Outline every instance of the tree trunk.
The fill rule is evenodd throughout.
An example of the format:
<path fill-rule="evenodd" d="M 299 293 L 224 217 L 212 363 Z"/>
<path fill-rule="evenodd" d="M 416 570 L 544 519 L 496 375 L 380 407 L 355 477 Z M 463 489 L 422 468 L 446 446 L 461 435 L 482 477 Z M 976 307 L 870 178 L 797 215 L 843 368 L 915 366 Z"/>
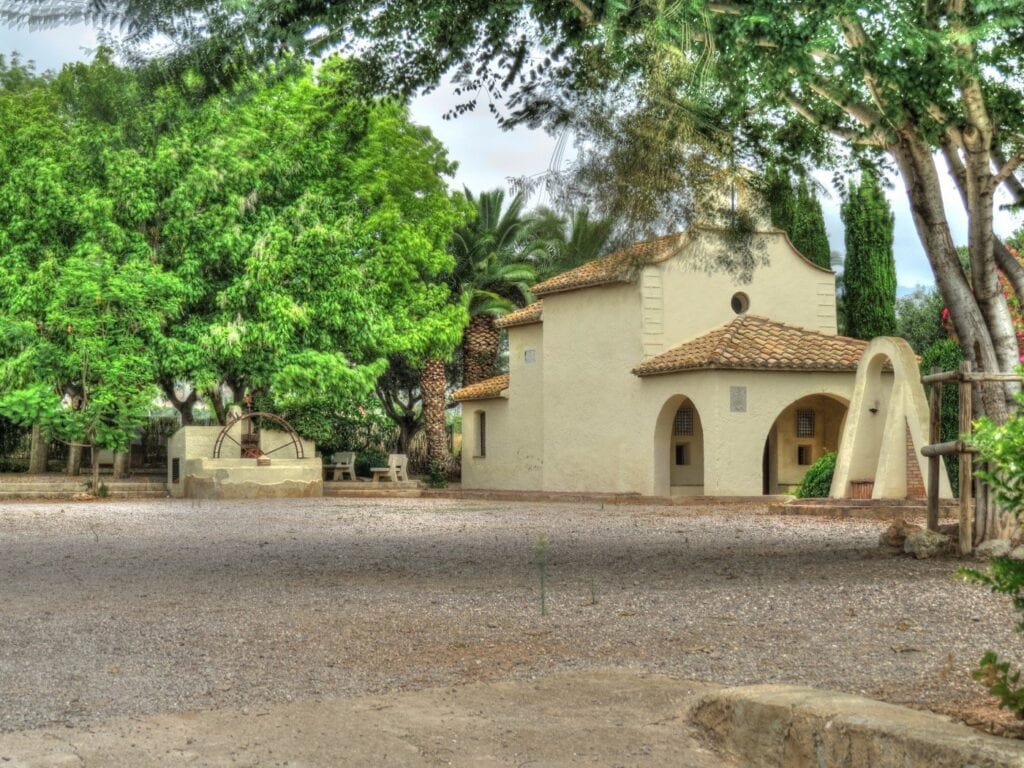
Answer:
<path fill-rule="evenodd" d="M 410 453 L 411 436 L 408 423 L 404 420 L 397 423 L 399 429 L 398 442 L 398 452 L 407 455 Z"/>
<path fill-rule="evenodd" d="M 130 450 L 128 453 L 122 452 L 115 452 L 113 459 L 112 479 L 116 480 L 125 478 L 128 473 L 128 469 L 130 454 Z"/>
<path fill-rule="evenodd" d="M 162 383 L 162 388 L 165 395 L 179 413 L 182 427 L 194 424 L 193 408 L 198 398 L 198 393 L 193 387 L 188 395 L 183 399 L 178 399 L 175 383 L 171 380 L 164 380 Z"/>
<path fill-rule="evenodd" d="M 494 376 L 500 342 L 500 333 L 495 324 L 495 318 L 490 315 L 477 315 L 472 318 L 463 336 L 463 385 L 467 386 Z"/>
<path fill-rule="evenodd" d="M 999 364 L 999 371 L 1011 372 L 1019 362 L 1019 353 L 1013 324 L 1000 283 L 995 260 L 993 226 L 994 194 L 990 161 L 990 146 L 977 130 L 963 132 L 969 137 L 966 143 L 966 190 L 972 287 L 988 329 Z M 1008 398 L 1008 411 L 1013 409 L 1013 400 Z"/>
<path fill-rule="evenodd" d="M 68 449 L 67 468 L 67 472 L 68 476 L 79 476 L 81 471 L 82 447 L 79 445 L 69 445 Z"/>
<path fill-rule="evenodd" d="M 91 489 L 93 495 L 99 495 L 99 487 L 100 483 L 99 476 L 99 449 L 94 443 L 91 448 L 92 466 L 92 476 Z"/>
<path fill-rule="evenodd" d="M 1006 301 L 998 285 L 995 245 L 991 236 L 992 194 L 984 191 L 983 171 L 975 160 L 956 168 L 956 158 L 946 153 L 968 215 L 973 286 L 968 284 L 953 243 L 944 209 L 937 173 L 930 149 L 914 136 L 903 134 L 890 150 L 900 166 L 917 230 L 930 262 L 940 291 L 951 312 L 964 356 L 978 371 L 1011 372 L 1019 358 L 1018 345 Z M 975 417 L 985 415 L 997 423 L 1005 422 L 1013 408 L 1014 386 L 990 383 L 976 387 L 979 397 L 974 397 Z M 1017 525 L 1015 517 L 994 505 L 991 494 L 978 493 L 976 517 L 987 521 L 980 533 L 987 539 L 1006 537 Z M 989 235 L 982 231 L 987 226 Z"/>
<path fill-rule="evenodd" d="M 1008 337 L 1004 332 L 1007 326 L 1012 330 L 1012 322 L 1005 301 L 989 300 L 986 307 L 990 314 L 988 319 L 983 312 L 961 267 L 945 213 L 937 171 L 930 149 L 915 136 L 906 132 L 889 148 L 899 165 L 906 187 L 914 222 L 935 276 L 941 294 L 951 312 L 965 357 L 978 370 L 995 372 L 1012 370 L 1012 365 L 1004 366 L 1003 361 L 1016 359 L 1016 340 L 1012 333 Z M 1005 392 L 1003 387 L 986 388 L 983 394 L 985 413 L 998 422 L 1006 421 L 1008 413 Z M 990 332 L 989 319 L 993 322 L 996 330 Z M 991 262 L 988 267 L 993 274 L 996 266 Z"/>
<path fill-rule="evenodd" d="M 217 385 L 208 395 L 209 401 L 213 409 L 218 422 L 221 426 L 226 424 L 226 409 L 224 405 L 221 393 L 222 385 Z"/>
<path fill-rule="evenodd" d="M 32 428 L 29 466 L 28 470 L 29 474 L 44 474 L 47 470 L 48 446 L 47 442 L 43 439 L 40 425 L 36 424 Z"/>
<path fill-rule="evenodd" d="M 430 358 L 425 363 L 421 373 L 421 386 L 424 422 L 426 436 L 428 465 L 432 468 L 446 469 L 449 462 L 449 454 L 446 435 L 445 420 L 446 375 L 444 361 L 438 358 Z"/>

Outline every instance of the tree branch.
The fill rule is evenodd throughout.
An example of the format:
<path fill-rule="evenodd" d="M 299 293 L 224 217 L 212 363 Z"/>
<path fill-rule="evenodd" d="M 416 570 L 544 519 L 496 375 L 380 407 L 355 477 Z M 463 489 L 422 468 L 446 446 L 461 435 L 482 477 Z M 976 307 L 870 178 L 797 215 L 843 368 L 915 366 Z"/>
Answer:
<path fill-rule="evenodd" d="M 855 131 L 834 126 L 824 126 L 819 117 L 806 105 L 790 93 L 786 93 L 784 97 L 790 107 L 802 117 L 812 124 L 828 131 L 835 136 L 845 141 L 864 146 L 884 147 L 884 142 L 878 136 L 862 134 Z"/>
<path fill-rule="evenodd" d="M 955 182 L 966 212 L 968 206 L 966 188 L 966 169 L 960 157 L 957 153 L 953 140 L 947 133 L 947 136 L 940 141 L 943 155 L 946 160 L 947 166 L 951 175 Z"/>
<path fill-rule="evenodd" d="M 883 115 L 866 104 L 850 104 L 845 102 L 819 80 L 815 80 L 808 84 L 813 92 L 829 101 L 866 127 L 873 130 L 884 120 Z"/>
<path fill-rule="evenodd" d="M 584 26 L 588 26 L 594 22 L 594 11 L 582 0 L 569 0 L 580 12 L 581 16 L 581 20 Z"/>
<path fill-rule="evenodd" d="M 1024 205 L 1024 184 L 1019 180 L 1014 172 L 1010 172 L 1003 181 L 1011 193 L 1018 205 Z M 992 156 L 998 166 L 1002 168 L 1008 164 L 1005 155 L 1000 147 L 994 146 L 992 152 Z"/>
<path fill-rule="evenodd" d="M 1001 161 L 997 161 L 1000 167 L 998 172 L 993 178 L 993 187 L 995 188 L 1007 181 L 1013 177 L 1019 187 L 1020 183 L 1014 176 L 1016 170 L 1024 160 L 1024 149 L 1006 161 L 1005 158 Z"/>
<path fill-rule="evenodd" d="M 993 252 L 998 268 L 1006 275 L 1019 299 L 1024 299 L 1024 267 L 1010 252 L 1006 245 L 997 237 L 993 237 Z"/>
<path fill-rule="evenodd" d="M 868 36 L 862 25 L 856 20 L 841 16 L 838 20 L 844 31 L 844 35 L 851 49 L 856 50 L 865 46 L 868 41 Z M 884 118 L 885 113 L 884 104 L 876 79 L 872 72 L 865 65 L 864 70 L 864 82 L 879 113 Z"/>

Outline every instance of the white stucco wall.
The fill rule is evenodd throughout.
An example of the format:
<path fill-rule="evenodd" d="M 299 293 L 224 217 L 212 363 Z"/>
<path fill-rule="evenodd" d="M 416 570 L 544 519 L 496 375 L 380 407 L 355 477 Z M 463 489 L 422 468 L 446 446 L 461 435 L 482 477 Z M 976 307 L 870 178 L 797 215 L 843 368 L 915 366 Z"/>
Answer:
<path fill-rule="evenodd" d="M 463 402 L 462 407 L 462 482 L 465 486 L 512 490 L 537 490 L 543 486 L 543 447 L 544 433 L 543 400 L 544 340 L 542 323 L 508 328 L 510 386 L 507 393 L 508 399 L 499 398 Z M 481 411 L 486 413 L 487 456 L 479 456 L 478 415 Z"/>
<path fill-rule="evenodd" d="M 216 440 L 222 429 L 222 426 L 187 426 L 181 428 L 168 438 L 167 451 L 168 461 L 167 478 L 168 488 L 171 495 L 177 497 L 183 496 L 185 491 L 183 479 L 188 473 L 188 462 L 206 458 L 212 458 Z M 228 434 L 234 439 L 225 439 L 222 444 L 221 457 L 227 459 L 237 459 L 241 456 L 239 442 L 241 431 L 240 425 L 235 425 Z M 172 469 L 175 460 L 179 461 L 179 482 L 172 482 Z"/>
<path fill-rule="evenodd" d="M 649 459 L 646 465 L 636 462 L 629 490 L 652 495 L 668 495 L 670 491 L 670 469 L 666 447 L 671 442 L 671 421 L 681 396 L 688 396 L 700 413 L 704 438 L 704 495 L 737 496 L 760 495 L 763 491 L 763 460 L 765 443 L 777 418 L 794 402 L 809 395 L 827 393 L 848 401 L 854 384 L 854 373 L 799 373 L 756 371 L 701 371 L 648 377 L 642 381 L 642 396 L 635 398 L 638 408 L 627 417 L 633 426 L 628 435 L 628 449 Z M 732 411 L 732 387 L 746 388 L 746 408 L 742 411 Z"/>
<path fill-rule="evenodd" d="M 631 429 L 626 416 L 639 392 L 639 380 L 629 371 L 643 359 L 640 293 L 636 284 L 613 284 L 544 297 L 544 373 L 543 390 L 544 418 L 543 489 L 559 491 L 614 491 L 633 485 L 636 457 L 631 454 L 622 431 Z"/>
<path fill-rule="evenodd" d="M 658 354 L 732 320 L 737 316 L 731 305 L 732 296 L 740 291 L 750 299 L 748 313 L 831 335 L 836 334 L 835 275 L 810 264 L 796 253 L 783 233 L 762 234 L 757 237 L 758 247 L 762 246 L 770 263 L 756 269 L 750 281 L 744 284 L 726 272 L 704 272 L 700 252 L 724 246 L 712 232 L 696 232 L 680 257 L 645 268 L 640 287 L 649 294 L 653 294 L 652 285 L 659 282 L 664 305 L 662 322 L 658 324 L 652 306 L 657 303 L 654 295 L 645 298 L 644 343 L 646 357 Z"/>

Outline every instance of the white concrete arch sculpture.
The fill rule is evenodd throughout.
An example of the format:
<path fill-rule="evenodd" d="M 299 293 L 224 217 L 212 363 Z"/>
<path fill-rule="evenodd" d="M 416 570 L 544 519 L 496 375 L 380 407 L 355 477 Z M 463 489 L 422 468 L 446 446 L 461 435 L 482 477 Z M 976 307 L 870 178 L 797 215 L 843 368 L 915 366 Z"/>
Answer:
<path fill-rule="evenodd" d="M 852 482 L 873 481 L 872 499 L 900 499 L 908 497 L 907 464 L 909 454 L 917 463 L 922 477 L 927 477 L 927 462 L 920 452 L 928 440 L 929 411 L 914 352 L 904 339 L 893 337 L 877 337 L 868 344 L 858 365 L 852 398 L 840 444 L 830 494 L 831 498 L 850 498 Z M 939 498 L 952 498 L 952 493 L 944 464 L 941 464 Z M 908 449 L 907 432 L 913 451 Z M 887 362 L 892 370 L 885 370 Z"/>

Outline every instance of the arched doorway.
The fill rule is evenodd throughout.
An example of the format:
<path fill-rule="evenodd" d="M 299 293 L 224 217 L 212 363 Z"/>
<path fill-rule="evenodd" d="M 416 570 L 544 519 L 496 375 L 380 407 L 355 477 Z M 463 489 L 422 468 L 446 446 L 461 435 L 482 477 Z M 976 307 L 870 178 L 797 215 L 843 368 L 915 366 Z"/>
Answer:
<path fill-rule="evenodd" d="M 848 402 L 840 397 L 822 394 L 815 394 L 798 399 L 785 408 L 776 419 L 764 442 L 762 490 L 767 495 L 792 493 L 799 485 L 810 466 L 825 454 L 838 450 L 848 410 Z"/>
<path fill-rule="evenodd" d="M 704 450 L 703 427 L 698 409 L 688 397 L 680 395 L 670 399 L 664 406 L 659 420 L 657 460 L 667 467 L 668 493 L 673 496 L 696 496 L 704 494 Z"/>

